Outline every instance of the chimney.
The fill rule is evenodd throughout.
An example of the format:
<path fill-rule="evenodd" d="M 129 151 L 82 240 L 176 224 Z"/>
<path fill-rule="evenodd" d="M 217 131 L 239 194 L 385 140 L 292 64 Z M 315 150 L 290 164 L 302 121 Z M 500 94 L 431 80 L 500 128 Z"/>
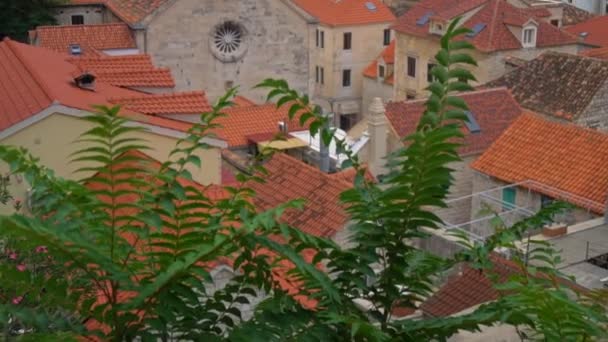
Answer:
<path fill-rule="evenodd" d="M 330 154 L 329 147 L 324 143 L 320 131 L 318 134 L 319 135 L 320 153 L 319 167 L 321 171 L 325 173 L 329 173 L 330 169 Z M 330 122 L 333 117 L 332 113 L 328 113 L 330 114 L 325 114 L 328 118 L 323 128 L 328 130 L 330 127 Z"/>
<path fill-rule="evenodd" d="M 369 108 L 368 123 L 368 133 L 370 137 L 369 152 L 369 157 L 370 169 L 374 176 L 378 177 L 378 176 L 386 173 L 386 161 L 385 159 L 387 155 L 387 124 L 385 114 L 385 109 L 383 104 L 381 98 L 377 97 L 372 100 Z"/>

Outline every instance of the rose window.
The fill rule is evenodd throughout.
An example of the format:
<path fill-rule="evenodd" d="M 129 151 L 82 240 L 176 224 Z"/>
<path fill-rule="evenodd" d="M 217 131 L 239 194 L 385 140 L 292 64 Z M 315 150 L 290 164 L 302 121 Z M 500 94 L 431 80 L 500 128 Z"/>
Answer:
<path fill-rule="evenodd" d="M 224 62 L 234 62 L 241 58 L 246 53 L 245 33 L 241 25 L 231 21 L 227 21 L 215 27 L 210 40 L 211 50 L 215 56 L 217 58 Z"/>

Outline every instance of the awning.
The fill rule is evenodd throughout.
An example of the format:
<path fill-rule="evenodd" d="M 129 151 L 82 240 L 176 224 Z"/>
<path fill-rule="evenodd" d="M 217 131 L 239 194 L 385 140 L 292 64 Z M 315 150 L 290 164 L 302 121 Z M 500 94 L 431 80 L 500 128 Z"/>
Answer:
<path fill-rule="evenodd" d="M 265 148 L 270 148 L 280 150 L 285 150 L 304 147 L 306 147 L 309 145 L 300 139 L 296 138 L 288 138 L 284 140 L 279 140 L 258 142 L 258 148 L 261 150 Z"/>

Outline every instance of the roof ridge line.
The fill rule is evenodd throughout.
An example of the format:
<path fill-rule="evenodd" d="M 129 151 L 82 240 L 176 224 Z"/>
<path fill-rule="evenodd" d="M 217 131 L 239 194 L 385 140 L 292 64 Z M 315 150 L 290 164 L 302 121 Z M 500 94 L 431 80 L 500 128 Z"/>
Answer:
<path fill-rule="evenodd" d="M 129 26 L 125 23 L 118 22 L 115 22 L 111 23 L 92 24 L 72 25 L 44 25 L 38 26 L 33 30 L 36 31 L 40 29 L 63 29 L 70 28 L 77 29 L 86 27 L 97 26 L 97 27 L 102 26 Z"/>
<path fill-rule="evenodd" d="M 27 61 L 25 57 L 14 44 L 23 44 L 11 40 L 7 38 L 4 41 L 7 45 L 11 51 L 17 58 L 27 71 L 32 77 L 34 81 L 38 84 L 49 100 L 54 104 L 57 102 L 57 98 L 52 90 L 52 88 L 46 83 L 41 75 L 33 69 L 33 66 Z"/>

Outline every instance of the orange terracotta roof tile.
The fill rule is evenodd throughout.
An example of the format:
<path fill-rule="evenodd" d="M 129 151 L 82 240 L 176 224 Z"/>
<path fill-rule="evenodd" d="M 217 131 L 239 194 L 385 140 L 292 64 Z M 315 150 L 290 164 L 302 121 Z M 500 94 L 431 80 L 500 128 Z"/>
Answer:
<path fill-rule="evenodd" d="M 317 168 L 282 153 L 276 153 L 264 166 L 269 174 L 264 176 L 265 183 L 250 183 L 249 186 L 256 192 L 253 202 L 258 209 L 265 210 L 294 199 L 304 199 L 306 202 L 303 210 L 287 210 L 283 216 L 285 222 L 303 231 L 316 236 L 330 237 L 345 228 L 348 217 L 340 201 L 340 194 L 353 187 L 352 183 L 340 178 L 322 172 Z"/>
<path fill-rule="evenodd" d="M 69 53 L 69 47 L 73 44 L 79 44 L 84 55 L 98 55 L 98 51 L 102 50 L 119 49 L 133 49 L 138 48 L 128 26 L 122 23 L 113 23 L 109 24 L 87 25 L 49 26 L 41 26 L 35 29 L 35 44 L 62 53 Z"/>
<path fill-rule="evenodd" d="M 517 183 L 530 180 L 579 197 L 578 198 L 561 196 L 548 189 L 534 187 L 535 190 L 602 214 L 608 195 L 608 134 L 584 128 L 571 124 L 552 122 L 532 113 L 527 113 L 519 117 L 485 153 L 470 166 L 476 170 L 509 183 Z"/>
<path fill-rule="evenodd" d="M 110 102 L 122 105 L 127 108 L 140 113 L 157 115 L 168 114 L 200 114 L 211 111 L 211 107 L 207 100 L 206 95 L 202 90 L 197 92 L 187 92 L 167 94 L 145 94 L 137 97 L 115 98 L 110 99 Z"/>
<path fill-rule="evenodd" d="M 461 155 L 481 153 L 497 139 L 522 112 L 521 108 L 506 88 L 495 88 L 485 90 L 463 93 L 458 96 L 464 99 L 481 129 L 479 133 L 473 133 L 463 126 L 464 139 L 464 145 L 459 149 Z M 386 117 L 398 135 L 402 138 L 414 132 L 417 124 L 424 111 L 424 100 L 392 102 L 386 106 Z"/>
<path fill-rule="evenodd" d="M 288 104 L 276 109 L 276 104 L 268 103 L 270 104 L 242 106 L 229 108 L 224 110 L 225 116 L 218 119 L 215 122 L 223 127 L 216 130 L 216 134 L 227 141 L 230 147 L 248 146 L 248 136 L 256 134 L 269 134 L 278 133 L 278 123 L 281 121 L 287 122 L 289 131 L 296 131 L 308 128 L 299 124 L 298 120 L 288 120 Z"/>
<path fill-rule="evenodd" d="M 386 65 L 393 65 L 395 58 L 395 50 L 396 42 L 394 39 L 380 54 L 377 59 L 371 62 L 363 71 L 363 75 L 370 78 L 378 78 L 378 70 L 379 60 L 383 60 Z M 385 83 L 392 84 L 395 74 L 391 73 L 385 77 Z M 385 72 L 389 72 L 386 69 Z"/>
<path fill-rule="evenodd" d="M 472 43 L 479 51 L 486 52 L 523 48 L 518 36 L 514 36 L 507 26 L 512 25 L 520 26 L 532 19 L 537 25 L 538 29 L 536 45 L 542 47 L 570 44 L 577 43 L 577 38 L 538 18 L 540 16 L 546 16 L 546 9 L 517 8 L 503 0 L 467 0 L 459 1 L 456 6 L 453 0 L 421 0 L 397 20 L 392 27 L 396 31 L 414 36 L 439 40 L 439 36 L 429 32 L 430 19 L 424 24 L 418 24 L 419 20 L 426 16 L 448 20 L 472 11 L 478 9 L 474 14 L 463 23 L 463 27 L 472 28 L 479 23 L 486 25 L 476 36 L 462 38 Z"/>
<path fill-rule="evenodd" d="M 79 88 L 74 84 L 73 75 L 79 73 L 79 68 L 66 60 L 66 55 L 42 48 L 24 44 L 6 39 L 0 42 L 0 70 L 5 76 L 0 78 L 0 131 L 10 127 L 40 112 L 53 104 L 58 104 L 77 109 L 88 111 L 92 110 L 92 105 L 113 105 L 112 99 L 123 99 L 147 97 L 151 98 L 150 102 L 143 101 L 142 108 L 149 109 L 165 101 L 164 106 L 158 107 L 165 110 L 170 104 L 176 109 L 183 108 L 182 100 L 187 99 L 191 100 L 190 96 L 179 95 L 177 101 L 171 94 L 166 97 L 172 100 L 158 100 L 163 95 L 152 95 L 114 86 L 100 80 L 96 81 L 94 91 Z M 191 123 L 145 114 L 127 109 L 121 113 L 138 122 L 182 132 L 186 132 L 192 127 Z M 204 107 L 205 100 L 199 100 L 200 109 Z"/>
<path fill-rule="evenodd" d="M 601 59 L 608 60 L 608 47 L 604 47 L 602 48 L 598 48 L 585 50 L 580 52 L 580 55 L 588 57 L 591 57 Z"/>
<path fill-rule="evenodd" d="M 70 0 L 70 4 L 75 5 L 98 4 L 103 4 L 121 19 L 130 24 L 138 23 L 154 12 L 156 10 L 169 1 L 170 0 Z"/>
<path fill-rule="evenodd" d="M 426 314 L 435 317 L 446 317 L 457 314 L 463 311 L 491 301 L 497 300 L 502 293 L 494 287 L 494 283 L 490 280 L 489 275 L 496 276 L 497 283 L 504 283 L 514 276 L 523 274 L 520 266 L 513 261 L 504 258 L 496 253 L 492 253 L 489 258 L 492 263 L 492 267 L 490 271 L 473 269 L 467 264 L 461 264 L 462 270 L 450 277 L 445 284 L 419 307 Z M 571 290 L 578 293 L 583 293 L 589 290 L 569 280 L 562 278 L 557 278 L 556 281 L 562 285 L 566 286 Z M 548 275 L 543 273 L 537 273 L 537 279 L 548 279 Z"/>
<path fill-rule="evenodd" d="M 239 95 L 237 96 L 235 96 L 233 100 L 235 106 L 242 107 L 244 107 L 253 106 L 257 104 L 253 101 L 243 96 Z"/>
<path fill-rule="evenodd" d="M 113 85 L 123 87 L 150 88 L 171 88 L 175 87 L 175 83 L 170 71 L 168 68 L 156 68 L 153 64 L 150 56 L 146 54 L 136 54 L 138 55 L 116 56 L 78 57 L 72 57 L 67 60 L 78 66 L 81 70 L 86 71 L 94 72 L 98 79 Z"/>
<path fill-rule="evenodd" d="M 323 24 L 334 26 L 356 25 L 378 23 L 387 23 L 392 22 L 395 18 L 389 7 L 380 0 L 343 0 L 339 1 L 331 0 L 292 0 L 294 3 L 314 17 L 315 17 Z M 367 7 L 373 5 L 373 10 Z"/>
<path fill-rule="evenodd" d="M 586 21 L 565 28 L 566 31 L 577 36 L 578 36 L 582 33 L 587 33 L 587 36 L 583 40 L 585 43 L 602 47 L 608 47 L 608 16 L 604 15 L 605 16 L 597 16 L 590 19 Z"/>

